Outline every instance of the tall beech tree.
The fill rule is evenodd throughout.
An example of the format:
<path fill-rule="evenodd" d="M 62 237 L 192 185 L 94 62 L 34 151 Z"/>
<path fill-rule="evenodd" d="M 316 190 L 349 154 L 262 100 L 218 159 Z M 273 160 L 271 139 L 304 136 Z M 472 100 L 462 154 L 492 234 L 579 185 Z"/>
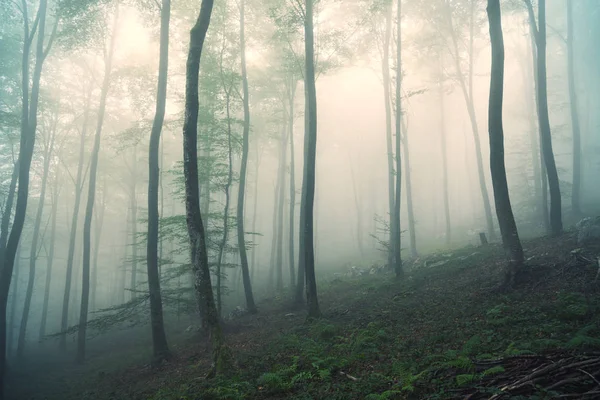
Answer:
<path fill-rule="evenodd" d="M 538 113 L 542 152 L 543 156 L 550 194 L 550 226 L 552 235 L 558 236 L 563 232 L 561 195 L 558 174 L 554 156 L 548 106 L 547 84 L 546 27 L 546 4 L 545 0 L 538 0 L 538 17 L 537 26 L 534 12 L 532 4 L 530 0 L 524 0 L 528 10 L 529 20 L 531 31 L 535 39 L 537 59 L 537 71 Z"/>
<path fill-rule="evenodd" d="M 519 237 L 511 205 L 505 167 L 504 152 L 504 139 L 502 115 L 503 105 L 504 65 L 504 45 L 501 18 L 500 0 L 487 0 L 487 10 L 492 52 L 490 89 L 488 109 L 488 124 L 490 147 L 490 165 L 496 211 L 504 246 L 509 255 L 509 262 L 505 278 L 504 285 L 512 285 L 518 272 L 524 261 L 523 251 Z"/>
<path fill-rule="evenodd" d="M 227 352 L 214 298 L 211 281 L 206 242 L 206 235 L 201 215 L 199 198 L 198 157 L 197 153 L 199 97 L 198 86 L 201 56 L 213 9 L 213 0 L 202 0 L 200 11 L 195 24 L 190 32 L 190 42 L 186 68 L 186 84 L 183 141 L 186 219 L 190 243 L 191 261 L 194 278 L 195 291 L 201 316 L 210 333 L 213 355 L 213 367 L 209 375 L 221 374 L 227 367 Z"/>
<path fill-rule="evenodd" d="M 299 268 L 303 269 L 306 281 L 306 297 L 308 309 L 308 316 L 312 318 L 319 318 L 321 314 L 318 300 L 315 270 L 314 235 L 314 214 L 317 128 L 317 104 L 315 66 L 313 6 L 313 0 L 306 0 L 304 14 L 305 50 L 305 123 L 306 121 L 304 148 L 304 166 L 301 203 L 300 230 L 301 239 L 300 244 L 300 257 Z M 298 285 L 302 285 L 299 280 Z"/>
<path fill-rule="evenodd" d="M 567 13 L 567 39 L 568 79 L 572 136 L 573 155 L 572 156 L 572 188 L 571 199 L 572 213 L 576 216 L 581 216 L 581 205 L 581 132 L 579 118 L 579 112 L 577 92 L 575 76 L 575 54 L 573 12 L 573 1 L 566 1 Z"/>
<path fill-rule="evenodd" d="M 117 2 L 114 14 L 113 28 L 108 48 L 105 52 L 105 61 L 104 76 L 101 89 L 99 106 L 96 129 L 91 156 L 89 177 L 88 184 L 88 193 L 87 202 L 84 219 L 83 236 L 83 256 L 81 296 L 81 303 L 79 317 L 79 325 L 77 343 L 77 349 L 76 362 L 83 363 L 85 359 L 87 325 L 90 291 L 90 271 L 91 249 L 91 227 L 93 218 L 99 154 L 107 100 L 110 87 L 112 67 L 115 45 L 117 37 L 117 32 L 119 16 L 119 3 Z"/>
<path fill-rule="evenodd" d="M 151 330 L 153 342 L 153 354 L 156 362 L 168 356 L 169 350 L 164 327 L 162 301 L 160 282 L 158 250 L 159 230 L 159 207 L 158 203 L 160 175 L 159 156 L 159 151 L 161 140 L 161 135 L 165 114 L 167 89 L 168 67 L 169 32 L 171 5 L 170 0 L 162 0 L 160 11 L 160 50 L 158 76 L 155 114 L 150 137 L 149 150 L 148 212 L 147 253 L 146 251 L 150 310 Z"/>
<path fill-rule="evenodd" d="M 240 22 L 240 44 L 241 66 L 242 88 L 242 98 L 244 113 L 242 144 L 242 157 L 240 165 L 240 172 L 237 203 L 237 231 L 238 247 L 240 255 L 240 264 L 246 302 L 246 307 L 249 313 L 257 313 L 257 308 L 254 300 L 250 276 L 244 229 L 244 212 L 247 170 L 249 152 L 250 116 L 248 78 L 246 60 L 245 18 L 245 0 L 239 0 Z"/>
<path fill-rule="evenodd" d="M 30 28 L 26 1 L 22 0 L 20 9 L 23 19 L 22 85 L 22 93 L 21 134 L 18 160 L 19 160 L 18 184 L 15 214 L 4 255 L 3 266 L 0 272 L 0 400 L 4 400 L 4 382 L 6 371 L 6 359 L 7 303 L 17 250 L 23 229 L 27 208 L 28 200 L 31 163 L 35 145 L 37 122 L 37 114 L 40 92 L 40 84 L 44 62 L 52 46 L 53 39 L 55 35 L 57 23 L 55 23 L 50 39 L 45 48 L 45 39 L 47 4 L 47 0 L 40 0 L 35 23 Z M 31 45 L 35 36 L 37 37 L 35 64 L 32 78 L 29 78 Z"/>

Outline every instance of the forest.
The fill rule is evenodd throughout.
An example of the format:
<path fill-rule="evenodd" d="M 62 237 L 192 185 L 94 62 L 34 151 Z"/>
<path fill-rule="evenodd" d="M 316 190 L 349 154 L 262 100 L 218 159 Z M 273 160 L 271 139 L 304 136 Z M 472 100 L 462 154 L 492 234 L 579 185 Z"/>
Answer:
<path fill-rule="evenodd" d="M 600 399 L 600 111 L 600 26 L 600 1 L 591 0 L 0 0 L 0 400 L 50 399 L 147 400 L 218 399 Z"/>

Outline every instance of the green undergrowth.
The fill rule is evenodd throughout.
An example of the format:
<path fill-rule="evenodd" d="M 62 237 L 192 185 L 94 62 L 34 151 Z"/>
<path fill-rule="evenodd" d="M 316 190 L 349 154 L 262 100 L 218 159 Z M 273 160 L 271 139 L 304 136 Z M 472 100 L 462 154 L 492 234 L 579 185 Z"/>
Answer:
<path fill-rule="evenodd" d="M 404 280 L 397 282 L 392 276 L 334 280 L 321 286 L 324 319 L 310 323 L 301 323 L 270 339 L 257 354 L 237 354 L 243 368 L 234 376 L 162 390 L 151 399 L 346 399 L 437 399 L 452 398 L 460 388 L 476 385 L 484 378 L 505 372 L 501 364 L 485 369 L 475 368 L 475 361 L 565 349 L 586 351 L 600 348 L 599 297 L 586 294 L 585 285 L 595 276 L 592 268 L 578 268 L 557 273 L 568 257 L 569 243 L 550 254 L 546 253 L 546 242 L 539 240 L 525 249 L 532 253 L 539 251 L 538 264 L 531 264 L 524 284 L 507 293 L 495 291 L 503 265 L 502 251 L 495 246 L 484 249 L 464 249 L 449 255 L 436 255 L 430 265 L 446 259 L 442 266 L 427 267 L 417 263 Z"/>
<path fill-rule="evenodd" d="M 118 378 L 107 377 L 99 387 L 110 386 L 110 393 L 95 392 L 94 399 L 186 400 L 237 399 L 439 399 L 454 398 L 460 389 L 479 386 L 481 380 L 505 372 L 500 364 L 481 369 L 478 361 L 517 355 L 536 354 L 559 350 L 585 351 L 600 350 L 600 303 L 598 294 L 589 289 L 598 267 L 582 265 L 569 267 L 570 252 L 576 247 L 571 238 L 537 239 L 524 244 L 529 259 L 527 270 L 519 285 L 507 292 L 496 291 L 506 261 L 501 247 L 471 248 L 434 254 L 407 265 L 405 277 L 398 281 L 391 275 L 332 279 L 318 284 L 323 319 L 307 322 L 302 311 L 290 310 L 284 299 L 261 304 L 259 316 L 244 316 L 238 321 L 242 328 L 226 337 L 237 363 L 228 375 L 209 380 L 204 379 L 208 352 L 200 350 L 193 356 L 165 366 L 153 373 L 139 373 L 119 386 Z M 180 350 L 189 345 L 178 344 Z"/>

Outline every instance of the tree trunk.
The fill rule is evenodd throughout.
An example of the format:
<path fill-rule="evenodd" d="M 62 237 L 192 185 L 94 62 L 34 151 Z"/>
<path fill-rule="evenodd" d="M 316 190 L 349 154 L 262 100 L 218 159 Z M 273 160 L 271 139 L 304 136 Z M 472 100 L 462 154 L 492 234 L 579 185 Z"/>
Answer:
<path fill-rule="evenodd" d="M 113 57 L 116 39 L 117 27 L 119 15 L 119 7 L 117 2 L 117 6 L 114 17 L 114 23 L 105 65 L 104 78 L 101 91 L 97 124 L 91 158 L 88 193 L 86 209 L 84 220 L 83 235 L 83 255 L 81 297 L 81 302 L 79 320 L 76 361 L 81 364 L 85 361 L 86 341 L 87 324 L 89 301 L 90 277 L 91 235 L 91 229 L 94 207 L 96 187 L 96 183 L 101 137 L 110 82 Z"/>
<path fill-rule="evenodd" d="M 132 179 L 130 189 L 131 225 L 132 223 L 132 237 L 131 241 L 132 245 L 131 253 L 132 255 L 131 263 L 132 267 L 130 281 L 131 299 L 135 299 L 137 296 L 137 272 L 138 256 L 137 249 L 138 241 L 137 218 L 137 143 L 133 150 L 133 162 L 131 171 Z"/>
<path fill-rule="evenodd" d="M 7 349 L 9 357 L 10 357 L 13 347 L 13 339 L 16 322 L 15 320 L 16 312 L 16 306 L 18 301 L 19 287 L 19 277 L 21 257 L 22 246 L 20 244 L 17 251 L 17 255 L 15 259 L 14 274 L 14 286 L 12 291 L 11 300 L 10 321 L 9 319 L 8 326 Z"/>
<path fill-rule="evenodd" d="M 280 194 L 281 176 L 282 171 L 279 167 L 275 185 L 274 198 L 273 212 L 272 223 L 272 233 L 270 261 L 268 284 L 270 289 L 274 289 L 274 283 L 276 268 L 276 264 L 277 242 L 278 244 L 277 236 L 278 218 L 278 214 L 279 204 L 281 200 L 279 194 Z"/>
<path fill-rule="evenodd" d="M 382 66 L 386 127 L 386 140 L 387 152 L 388 174 L 388 204 L 389 222 L 390 230 L 389 235 L 388 258 L 388 267 L 392 269 L 394 253 L 393 236 L 392 232 L 395 198 L 394 173 L 394 153 L 392 141 L 392 111 L 391 106 L 392 102 L 391 95 L 391 81 L 389 61 L 389 54 L 392 31 L 393 2 L 390 0 L 386 16 L 386 24 L 383 53 Z"/>
<path fill-rule="evenodd" d="M 55 175 L 53 190 L 53 195 L 51 215 L 51 226 L 50 237 L 48 240 L 48 254 L 45 287 L 39 335 L 39 341 L 42 342 L 46 334 L 47 315 L 49 302 L 49 296 L 51 285 L 52 271 L 54 259 L 54 255 L 56 236 L 56 226 L 58 210 L 58 202 L 60 190 L 58 184 L 59 179 L 58 166 Z"/>
<path fill-rule="evenodd" d="M 155 114 L 151 132 L 149 148 L 148 212 L 147 253 L 146 251 L 150 310 L 151 329 L 153 344 L 153 353 L 154 361 L 158 362 L 167 357 L 169 352 L 164 326 L 160 280 L 159 265 L 162 261 L 158 257 L 159 223 L 158 194 L 160 177 L 159 156 L 159 150 L 166 105 L 168 69 L 169 31 L 171 0 L 162 0 L 161 10 L 160 51 Z"/>
<path fill-rule="evenodd" d="M 8 192 L 2 215 L 2 219 L 0 227 L 0 274 L 4 266 L 6 246 L 9 234 L 9 229 L 11 217 L 16 190 L 17 182 L 18 181 L 19 165 L 18 160 L 14 165 Z"/>
<path fill-rule="evenodd" d="M 94 242 L 92 260 L 91 286 L 90 289 L 90 308 L 92 312 L 96 310 L 97 306 L 96 299 L 97 301 L 97 293 L 98 283 L 97 279 L 98 271 L 98 263 L 99 249 L 100 245 L 106 205 L 106 193 L 107 187 L 106 177 L 103 186 L 103 193 L 101 206 L 98 212 L 94 212 L 94 221 L 95 225 L 94 238 Z"/>
<path fill-rule="evenodd" d="M 45 143 L 43 168 L 40 195 L 33 228 L 29 261 L 29 274 L 23 309 L 17 347 L 17 357 L 22 358 L 25 350 L 25 342 L 29 315 L 35 280 L 36 266 L 36 262 L 39 248 L 38 243 L 40 236 L 41 225 L 45 200 L 45 196 L 47 187 L 50 164 L 54 146 L 55 131 L 53 130 L 49 135 L 48 142 Z"/>
<path fill-rule="evenodd" d="M 444 90 L 443 89 L 443 77 L 442 77 L 439 85 L 440 107 L 440 139 L 441 147 L 443 182 L 442 181 L 444 199 L 445 231 L 445 244 L 448 245 L 451 243 L 451 224 L 449 200 L 448 179 L 448 165 L 447 142 L 445 124 Z"/>
<path fill-rule="evenodd" d="M 289 130 L 290 152 L 290 198 L 289 221 L 289 241 L 288 248 L 290 276 L 290 284 L 293 291 L 296 285 L 295 254 L 295 208 L 296 197 L 295 178 L 295 159 L 294 136 L 294 104 L 297 81 L 295 77 L 293 77 L 290 83 L 290 87 L 288 91 L 289 109 L 289 119 L 288 124 Z"/>
<path fill-rule="evenodd" d="M 76 242 L 76 236 L 78 225 L 78 220 L 84 181 L 85 179 L 83 169 L 85 158 L 85 142 L 87 131 L 92 91 L 92 84 L 90 83 L 85 99 L 83 119 L 79 148 L 79 159 L 76 177 L 74 184 L 75 188 L 75 197 L 70 232 L 66 272 L 61 321 L 61 332 L 65 332 L 68 327 L 68 321 L 73 269 L 74 258 Z M 61 334 L 59 342 L 59 348 L 62 352 L 66 352 L 66 334 Z"/>
<path fill-rule="evenodd" d="M 230 98 L 230 92 L 231 88 L 227 88 L 224 79 L 224 74 L 221 61 L 221 76 L 223 80 L 223 88 L 226 94 L 226 107 L 227 129 L 228 161 L 228 170 L 227 181 L 224 189 L 225 197 L 225 203 L 223 213 L 223 233 L 218 254 L 216 268 L 216 277 L 217 281 L 216 285 L 217 305 L 217 313 L 219 320 L 222 316 L 222 295 L 221 291 L 222 283 L 222 265 L 224 250 L 227 244 L 228 239 L 229 227 L 230 190 L 233 178 L 233 163 L 232 154 L 231 131 Z M 242 210 L 242 217 L 243 215 L 243 208 Z"/>
<path fill-rule="evenodd" d="M 546 13 L 545 0 L 539 0 L 539 31 L 536 36 L 537 50 L 537 67 L 539 102 L 539 123 L 541 134 L 541 143 L 550 192 L 550 219 L 551 233 L 555 236 L 559 235 L 563 232 L 561 197 L 558 174 L 553 153 L 551 131 L 549 117 L 547 91 L 546 60 Z"/>
<path fill-rule="evenodd" d="M 210 375 L 219 374 L 227 368 L 225 356 L 224 340 L 213 295 L 208 259 L 205 234 L 199 203 L 198 172 L 197 142 L 199 105 L 198 86 L 200 62 L 203 45 L 210 22 L 213 6 L 213 0 L 202 0 L 200 12 L 197 20 L 190 32 L 190 44 L 186 68 L 186 87 L 183 138 L 185 191 L 186 219 L 191 248 L 191 258 L 195 281 L 195 289 L 201 316 L 210 330 L 213 347 L 213 358 L 214 364 Z"/>
<path fill-rule="evenodd" d="M 394 257 L 393 264 L 396 277 L 401 277 L 403 273 L 401 254 L 401 225 L 400 221 L 401 199 L 402 168 L 401 159 L 401 122 L 402 118 L 401 93 L 402 69 L 401 58 L 401 51 L 402 47 L 401 42 L 402 38 L 401 31 L 401 0 L 398 0 L 396 20 L 397 34 L 396 59 L 396 83 L 395 98 L 396 102 L 395 129 L 396 138 L 395 155 L 396 174 L 395 189 L 395 199 L 393 213 L 393 218 L 391 227 L 393 241 L 392 245 Z"/>
<path fill-rule="evenodd" d="M 581 215 L 580 192 L 581 194 L 581 141 L 580 126 L 578 112 L 578 103 L 576 86 L 575 82 L 574 51 L 573 16 L 573 1 L 567 1 L 567 33 L 568 65 L 568 76 L 571 120 L 572 125 L 573 143 L 573 155 L 572 199 L 571 197 L 573 215 L 577 217 Z"/>
<path fill-rule="evenodd" d="M 410 240 L 411 257 L 417 258 L 418 254 L 416 242 L 416 231 L 412 192 L 412 184 L 410 166 L 410 156 L 407 125 L 403 122 L 402 127 L 404 131 L 404 135 L 402 136 L 403 142 L 403 151 L 405 167 L 406 185 L 407 209 Z"/>
<path fill-rule="evenodd" d="M 275 262 L 276 270 L 276 287 L 279 291 L 283 289 L 283 269 L 284 225 L 285 192 L 286 174 L 285 170 L 287 163 L 287 145 L 289 132 L 285 123 L 284 124 L 281 141 L 279 171 L 278 197 L 279 201 L 277 205 L 277 228 L 275 237 L 277 241 L 276 246 L 276 258 Z"/>
<path fill-rule="evenodd" d="M 504 246 L 509 255 L 509 264 L 505 278 L 505 285 L 512 285 L 518 272 L 524 261 L 523 251 L 519 237 L 511 205 L 505 168 L 503 124 L 502 117 L 504 74 L 504 46 L 501 19 L 500 0 L 488 0 L 487 10 L 492 51 L 490 93 L 489 98 L 488 123 L 490 146 L 490 164 L 496 211 L 497 216 Z"/>
<path fill-rule="evenodd" d="M 254 186 L 253 207 L 252 226 L 253 240 L 252 257 L 251 261 L 252 275 L 253 280 L 257 269 L 256 261 L 257 247 L 257 236 L 255 235 L 256 231 L 257 212 L 258 200 L 258 183 L 259 161 L 259 157 L 258 140 L 256 140 L 256 153 L 255 172 L 254 176 L 255 182 Z"/>
<path fill-rule="evenodd" d="M 305 145 L 305 156 L 302 197 L 301 207 L 304 211 L 300 222 L 303 226 L 302 234 L 304 239 L 301 245 L 300 253 L 304 255 L 302 260 L 306 279 L 306 293 L 309 318 L 319 318 L 321 314 L 319 307 L 315 272 L 314 235 L 313 230 L 314 226 L 313 213 L 314 209 L 317 132 L 317 100 L 315 79 L 314 54 L 313 0 L 305 0 L 305 19 L 304 23 L 305 37 L 305 67 L 306 105 L 307 125 Z"/>
<path fill-rule="evenodd" d="M 4 264 L 0 274 L 0 400 L 4 400 L 4 382 L 6 367 L 6 317 L 8 297 L 17 250 L 25 220 L 28 200 L 29 180 L 29 173 L 35 144 L 37 121 L 37 111 L 39 99 L 40 85 L 43 63 L 52 43 L 44 51 L 44 41 L 47 0 L 41 0 L 38 11 L 39 17 L 39 22 L 37 35 L 36 60 L 32 80 L 31 103 L 28 98 L 29 88 L 29 57 L 31 40 L 30 36 L 26 2 L 22 0 L 22 9 L 24 20 L 24 34 L 25 42 L 23 50 L 22 67 L 22 106 L 21 133 L 19 153 L 19 178 L 15 215 L 4 255 Z"/>
<path fill-rule="evenodd" d="M 241 269 L 247 310 L 251 313 L 256 313 L 257 309 L 254 300 L 250 276 L 245 238 L 244 223 L 244 212 L 247 169 L 249 150 L 250 117 L 249 102 L 249 93 L 246 63 L 245 26 L 245 0 L 240 0 L 240 47 L 244 113 L 242 157 L 241 161 L 237 205 L 237 229 L 238 247 L 240 254 Z"/>
<path fill-rule="evenodd" d="M 540 166 L 541 198 L 537 199 L 541 204 L 541 213 L 540 217 L 543 223 L 545 232 L 551 233 L 549 212 L 548 205 L 548 183 L 544 159 L 543 150 L 541 147 L 542 137 L 541 127 L 539 125 L 539 110 L 540 105 L 539 98 L 540 94 L 539 87 L 538 64 L 537 47 L 537 30 L 535 22 L 535 18 L 532 7 L 528 7 L 529 11 L 530 45 L 532 55 L 533 71 L 533 77 L 535 93 L 534 97 L 535 101 L 535 113 L 538 123 L 538 134 L 540 145 L 538 164 Z"/>

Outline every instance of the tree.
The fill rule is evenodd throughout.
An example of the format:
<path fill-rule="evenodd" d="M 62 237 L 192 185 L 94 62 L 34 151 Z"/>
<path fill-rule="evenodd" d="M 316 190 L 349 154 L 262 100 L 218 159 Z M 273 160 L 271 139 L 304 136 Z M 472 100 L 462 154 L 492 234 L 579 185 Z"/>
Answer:
<path fill-rule="evenodd" d="M 244 118 L 242 144 L 242 157 L 240 167 L 240 173 L 237 202 L 237 231 L 238 247 L 240 254 L 241 269 L 247 310 L 251 313 L 256 313 L 257 309 L 254 300 L 250 277 L 244 230 L 244 208 L 249 146 L 250 120 L 249 95 L 246 59 L 245 22 L 245 0 L 240 0 L 239 6 L 240 16 L 240 45 L 243 98 Z"/>
<path fill-rule="evenodd" d="M 488 123 L 490 146 L 490 165 L 496 211 L 504 246 L 509 254 L 509 265 L 505 277 L 505 285 L 512 285 L 518 272 L 524 261 L 523 252 L 511 206 L 505 167 L 504 154 L 504 140 L 502 116 L 504 75 L 504 45 L 501 20 L 500 0 L 488 0 L 487 10 L 492 51 L 490 90 L 488 110 Z"/>
<path fill-rule="evenodd" d="M 194 280 L 195 290 L 201 315 L 209 329 L 213 347 L 213 360 L 214 364 L 210 375 L 221 374 L 226 367 L 226 352 L 223 335 L 213 295 L 206 244 L 205 232 L 201 215 L 199 197 L 197 144 L 199 100 L 198 89 L 198 80 L 202 50 L 210 22 L 213 6 L 213 0 L 202 0 L 200 11 L 196 22 L 190 32 L 190 42 L 186 68 L 185 112 L 184 116 L 183 137 L 186 219 L 190 244 L 192 268 L 194 273 Z"/>
<path fill-rule="evenodd" d="M 400 221 L 401 199 L 402 170 L 401 149 L 401 133 L 402 111 L 401 93 L 402 71 L 401 53 L 402 49 L 401 21 L 402 11 L 401 4 L 402 0 L 398 0 L 396 16 L 397 39 L 396 48 L 396 66 L 395 113 L 395 131 L 396 135 L 395 152 L 396 175 L 395 188 L 395 197 L 392 222 L 391 227 L 391 237 L 392 241 L 391 246 L 393 250 L 393 266 L 396 277 L 401 277 L 403 273 L 401 254 L 401 226 Z"/>
<path fill-rule="evenodd" d="M 4 257 L 4 264 L 0 274 L 0 400 L 4 400 L 4 383 L 6 364 L 6 313 L 8 297 L 17 250 L 25 220 L 28 200 L 29 180 L 29 175 L 35 143 L 37 123 L 37 113 L 43 64 L 51 48 L 57 23 L 46 47 L 44 49 L 47 0 L 40 0 L 36 21 L 30 31 L 26 0 L 21 1 L 21 11 L 23 18 L 23 47 L 22 66 L 22 99 L 21 132 L 19 155 L 18 189 L 14 221 L 9 235 Z M 31 81 L 31 98 L 29 94 L 30 82 L 29 76 L 30 62 L 30 47 L 34 37 L 37 28 L 36 60 Z"/>
<path fill-rule="evenodd" d="M 43 213 L 50 168 L 50 163 L 53 153 L 55 140 L 57 117 L 53 124 L 54 126 L 49 128 L 50 132 L 48 131 L 44 141 L 43 168 L 40 195 L 33 228 L 29 260 L 29 274 L 19 334 L 17 349 L 17 356 L 20 357 L 24 356 L 26 334 L 32 297 L 34 287 L 36 268 L 36 262 L 39 250 L 38 246 L 38 242 L 40 238 L 41 225 Z"/>
<path fill-rule="evenodd" d="M 314 221 L 313 217 L 315 193 L 315 176 L 317 129 L 317 102 L 315 78 L 314 44 L 313 9 L 313 0 L 305 0 L 304 26 L 305 38 L 305 92 L 306 100 L 305 105 L 306 123 L 304 149 L 304 165 L 300 220 L 302 241 L 300 243 L 300 263 L 299 268 L 303 268 L 306 281 L 306 295 L 308 310 L 308 317 L 313 318 L 319 318 L 321 314 L 318 301 L 315 271 L 314 238 Z"/>
<path fill-rule="evenodd" d="M 159 219 L 158 194 L 160 177 L 159 156 L 160 139 L 164 120 L 166 104 L 168 65 L 169 31 L 171 1 L 163 0 L 160 10 L 160 52 L 155 116 L 152 126 L 149 148 L 148 214 L 147 259 L 148 286 L 149 290 L 151 328 L 153 343 L 153 354 L 156 362 L 168 356 L 169 351 L 164 327 L 158 253 Z"/>
<path fill-rule="evenodd" d="M 559 235 L 563 232 L 561 197 L 558 174 L 554 157 L 548 107 L 547 84 L 546 55 L 546 9 L 545 0 L 539 0 L 538 7 L 538 18 L 539 30 L 536 26 L 535 14 L 530 0 L 524 0 L 527 6 L 531 30 L 534 36 L 537 49 L 537 70 L 536 72 L 538 85 L 537 89 L 538 93 L 538 113 L 541 141 L 541 146 L 543 155 L 550 193 L 550 221 L 551 233 L 554 235 Z"/>
<path fill-rule="evenodd" d="M 580 197 L 581 191 L 581 137 L 578 110 L 578 103 L 575 79 L 575 68 L 574 64 L 575 60 L 573 18 L 573 1 L 566 1 L 567 9 L 567 22 L 568 80 L 570 104 L 570 112 L 572 127 L 573 142 L 572 193 L 571 201 L 572 205 L 572 213 L 576 216 L 581 216 L 581 211 Z"/>
<path fill-rule="evenodd" d="M 96 187 L 96 183 L 101 137 L 103 127 L 106 105 L 110 84 L 113 58 L 117 34 L 117 30 L 119 14 L 119 4 L 117 3 L 114 15 L 113 27 L 109 47 L 106 51 L 104 77 L 101 90 L 97 124 L 91 157 L 87 204 L 84 220 L 83 235 L 83 265 L 82 272 L 81 305 L 80 310 L 76 362 L 83 363 L 85 359 L 87 324 L 89 301 L 90 277 L 91 241 L 91 228 L 93 215 Z"/>

